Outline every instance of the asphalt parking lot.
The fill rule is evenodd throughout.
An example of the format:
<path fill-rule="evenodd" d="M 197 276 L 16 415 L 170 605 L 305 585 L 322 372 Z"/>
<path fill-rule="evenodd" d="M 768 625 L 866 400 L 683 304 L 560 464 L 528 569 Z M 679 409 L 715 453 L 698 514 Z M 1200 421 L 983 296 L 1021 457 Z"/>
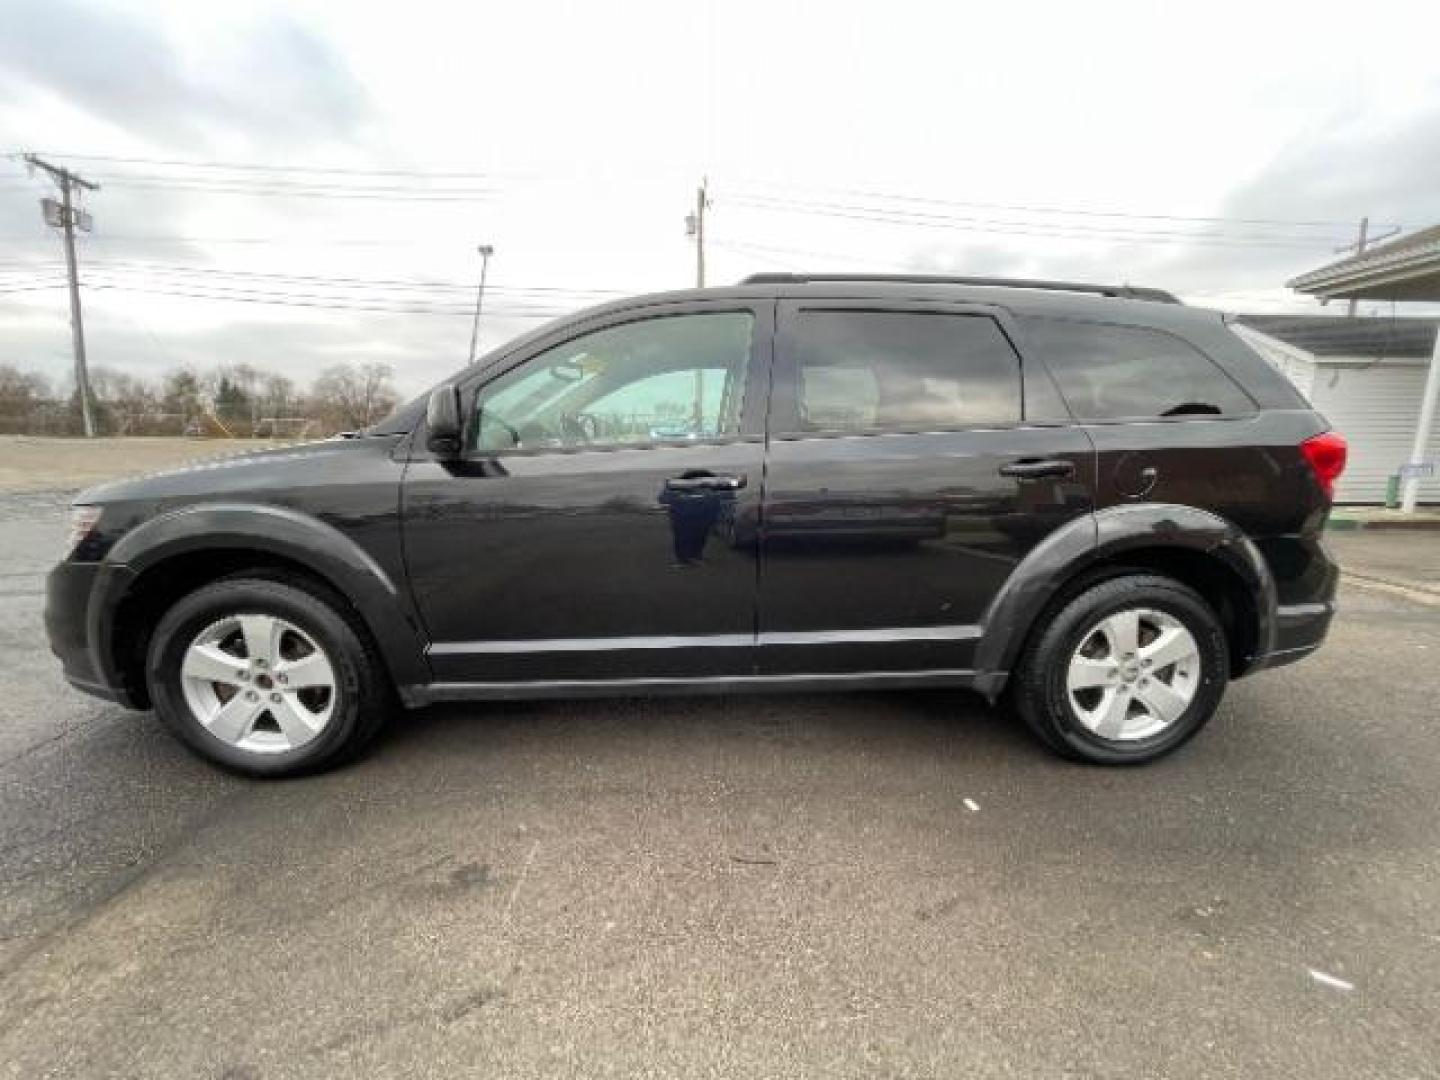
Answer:
<path fill-rule="evenodd" d="M 1179 755 L 1141 771 L 1094 770 L 1058 762 L 973 698 L 941 693 L 486 705 L 401 716 L 367 759 L 339 773 L 293 782 L 245 782 L 191 759 L 148 715 L 131 714 L 66 689 L 40 632 L 43 576 L 61 539 L 61 494 L 0 495 L 0 1075 L 18 1077 L 566 1076 L 681 1077 L 1430 1077 L 1440 1064 L 1440 606 L 1347 585 L 1333 639 L 1314 661 L 1236 684 L 1212 727 Z"/>

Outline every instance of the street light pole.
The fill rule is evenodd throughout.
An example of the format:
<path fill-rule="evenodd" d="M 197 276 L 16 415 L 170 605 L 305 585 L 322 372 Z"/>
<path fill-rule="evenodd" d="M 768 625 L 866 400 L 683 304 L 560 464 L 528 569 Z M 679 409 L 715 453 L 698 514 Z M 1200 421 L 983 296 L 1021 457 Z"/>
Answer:
<path fill-rule="evenodd" d="M 494 251 L 493 246 L 487 244 L 478 246 L 477 250 L 482 259 L 482 263 L 473 321 L 469 352 L 469 363 L 474 363 L 478 339 L 478 331 L 482 309 L 489 261 Z"/>

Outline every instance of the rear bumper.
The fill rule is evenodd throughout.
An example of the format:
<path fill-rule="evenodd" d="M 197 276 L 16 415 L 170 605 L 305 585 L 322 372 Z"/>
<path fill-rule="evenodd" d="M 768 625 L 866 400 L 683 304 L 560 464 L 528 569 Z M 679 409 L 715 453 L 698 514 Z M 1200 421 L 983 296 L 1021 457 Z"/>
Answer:
<path fill-rule="evenodd" d="M 117 572 L 128 573 L 125 568 L 100 563 L 65 562 L 54 568 L 48 577 L 44 622 L 51 651 L 61 661 L 64 677 L 71 685 L 86 693 L 132 708 L 142 707 L 110 667 L 101 661 L 102 651 L 94 642 L 99 623 L 96 601 L 107 583 Z"/>
<path fill-rule="evenodd" d="M 1318 649 L 1325 639 L 1336 609 L 1334 601 L 1319 602 L 1279 606 L 1276 610 L 1274 628 L 1273 647 L 1267 654 L 1257 659 L 1250 672 L 1272 669 L 1302 660 Z"/>

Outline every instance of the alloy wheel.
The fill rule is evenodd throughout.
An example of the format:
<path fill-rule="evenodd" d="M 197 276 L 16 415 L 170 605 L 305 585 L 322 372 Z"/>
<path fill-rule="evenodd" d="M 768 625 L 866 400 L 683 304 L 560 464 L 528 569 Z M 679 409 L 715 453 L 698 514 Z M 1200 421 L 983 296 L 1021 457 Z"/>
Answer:
<path fill-rule="evenodd" d="M 1190 630 L 1175 616 L 1150 608 L 1127 608 L 1100 619 L 1086 632 L 1071 658 L 1066 673 L 1066 696 L 1076 717 L 1085 728 L 1104 739 L 1125 742 L 1150 738 L 1169 728 L 1185 713 L 1200 687 L 1202 666 L 1199 647 Z"/>
<path fill-rule="evenodd" d="M 259 613 L 231 615 L 206 627 L 189 643 L 181 663 L 181 681 L 185 700 L 197 722 L 219 740 L 238 749 L 256 753 L 281 753 L 298 749 L 318 737 L 330 721 L 337 701 L 337 676 L 330 658 L 310 634 L 283 618 Z"/>

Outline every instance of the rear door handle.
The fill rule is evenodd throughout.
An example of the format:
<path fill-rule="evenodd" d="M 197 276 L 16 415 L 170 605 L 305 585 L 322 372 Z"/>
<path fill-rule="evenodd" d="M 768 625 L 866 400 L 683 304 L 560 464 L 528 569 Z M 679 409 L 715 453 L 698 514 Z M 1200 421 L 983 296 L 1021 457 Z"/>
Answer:
<path fill-rule="evenodd" d="M 1049 459 L 1043 460 L 1027 459 L 1010 463 L 999 468 L 1000 475 L 1021 480 L 1028 480 L 1055 477 L 1069 477 L 1075 474 L 1075 465 L 1071 460 L 1057 459 Z"/>
<path fill-rule="evenodd" d="M 744 488 L 747 483 L 746 475 L 709 475 L 673 477 L 666 480 L 665 485 L 667 490 L 682 492 L 709 491 L 736 491 Z"/>

